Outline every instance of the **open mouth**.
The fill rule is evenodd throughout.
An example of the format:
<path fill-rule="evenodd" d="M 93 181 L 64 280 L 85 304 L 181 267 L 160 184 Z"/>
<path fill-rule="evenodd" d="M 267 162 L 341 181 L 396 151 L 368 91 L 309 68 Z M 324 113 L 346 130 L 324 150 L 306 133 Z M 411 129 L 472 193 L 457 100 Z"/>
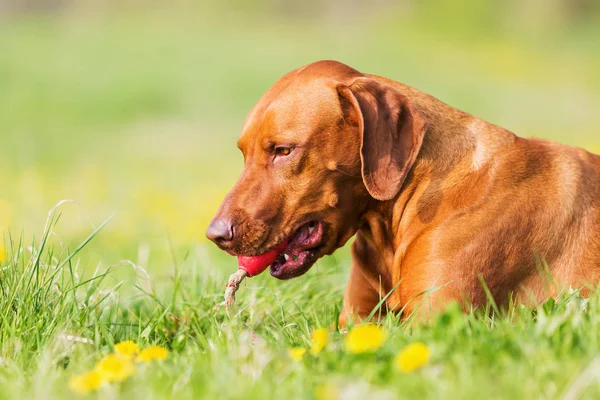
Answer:
<path fill-rule="evenodd" d="M 313 264 L 318 259 L 324 236 L 324 224 L 319 221 L 311 221 L 301 226 L 290 238 L 284 250 L 278 254 L 275 260 L 270 267 L 270 271 L 271 275 L 279 279 L 290 279 L 301 275 L 308 271 Z"/>

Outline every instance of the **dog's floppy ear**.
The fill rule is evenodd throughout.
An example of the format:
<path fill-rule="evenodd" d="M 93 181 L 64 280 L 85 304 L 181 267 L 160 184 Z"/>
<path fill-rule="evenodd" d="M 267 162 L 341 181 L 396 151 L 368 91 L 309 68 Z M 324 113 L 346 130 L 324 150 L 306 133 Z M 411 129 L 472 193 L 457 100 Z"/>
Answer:
<path fill-rule="evenodd" d="M 425 122 L 423 118 L 406 97 L 390 86 L 380 83 L 368 78 L 358 78 L 350 86 L 339 85 L 337 89 L 340 97 L 350 103 L 355 112 L 361 137 L 361 146 L 360 153 L 362 168 L 362 176 L 365 186 L 372 197 L 378 200 L 390 200 L 398 194 L 418 154 L 422 144 L 425 128 Z"/>

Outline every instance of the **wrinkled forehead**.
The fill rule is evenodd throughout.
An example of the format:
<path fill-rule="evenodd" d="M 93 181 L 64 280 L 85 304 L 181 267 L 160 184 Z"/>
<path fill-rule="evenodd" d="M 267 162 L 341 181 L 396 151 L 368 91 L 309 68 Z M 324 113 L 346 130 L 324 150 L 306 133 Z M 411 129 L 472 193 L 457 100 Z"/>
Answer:
<path fill-rule="evenodd" d="M 332 80 L 322 78 L 318 79 L 307 79 L 303 77 L 299 77 L 278 90 L 269 90 L 261 99 L 249 114 L 245 122 L 239 142 L 240 148 L 260 136 L 285 134 L 288 140 L 299 140 L 339 122 L 342 117 L 342 112 L 335 84 Z"/>

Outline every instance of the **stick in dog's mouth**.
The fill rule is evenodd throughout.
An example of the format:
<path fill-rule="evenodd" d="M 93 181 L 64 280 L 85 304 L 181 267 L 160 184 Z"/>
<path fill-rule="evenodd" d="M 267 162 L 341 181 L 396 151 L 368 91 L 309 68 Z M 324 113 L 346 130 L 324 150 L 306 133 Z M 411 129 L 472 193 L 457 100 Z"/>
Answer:
<path fill-rule="evenodd" d="M 224 299 L 224 304 L 227 310 L 234 304 L 235 300 L 235 295 L 238 290 L 241 283 L 248 275 L 246 271 L 242 269 L 238 269 L 235 273 L 231 275 L 228 281 L 226 288 Z"/>

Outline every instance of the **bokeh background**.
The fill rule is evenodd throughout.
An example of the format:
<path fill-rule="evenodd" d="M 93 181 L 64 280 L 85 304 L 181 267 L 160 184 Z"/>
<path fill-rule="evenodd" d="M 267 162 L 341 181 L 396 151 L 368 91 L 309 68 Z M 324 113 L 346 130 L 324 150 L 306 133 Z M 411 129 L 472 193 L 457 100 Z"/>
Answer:
<path fill-rule="evenodd" d="M 232 272 L 235 263 L 221 256 L 204 240 L 204 229 L 242 167 L 242 159 L 235 145 L 244 117 L 265 90 L 287 71 L 320 59 L 337 59 L 365 72 L 387 76 L 427 92 L 456 107 L 510 129 L 521 136 L 547 138 L 600 152 L 600 2 L 593 0 L 453 0 L 293 1 L 275 0 L 203 2 L 182 1 L 0 0 L 0 230 L 5 238 L 23 236 L 26 241 L 41 234 L 48 211 L 62 199 L 74 200 L 59 207 L 62 217 L 53 240 L 60 246 L 79 241 L 111 214 L 117 213 L 81 257 L 91 265 L 108 265 L 127 258 L 156 272 L 180 257 L 218 257 Z M 342 261 L 341 274 L 348 270 Z"/>

